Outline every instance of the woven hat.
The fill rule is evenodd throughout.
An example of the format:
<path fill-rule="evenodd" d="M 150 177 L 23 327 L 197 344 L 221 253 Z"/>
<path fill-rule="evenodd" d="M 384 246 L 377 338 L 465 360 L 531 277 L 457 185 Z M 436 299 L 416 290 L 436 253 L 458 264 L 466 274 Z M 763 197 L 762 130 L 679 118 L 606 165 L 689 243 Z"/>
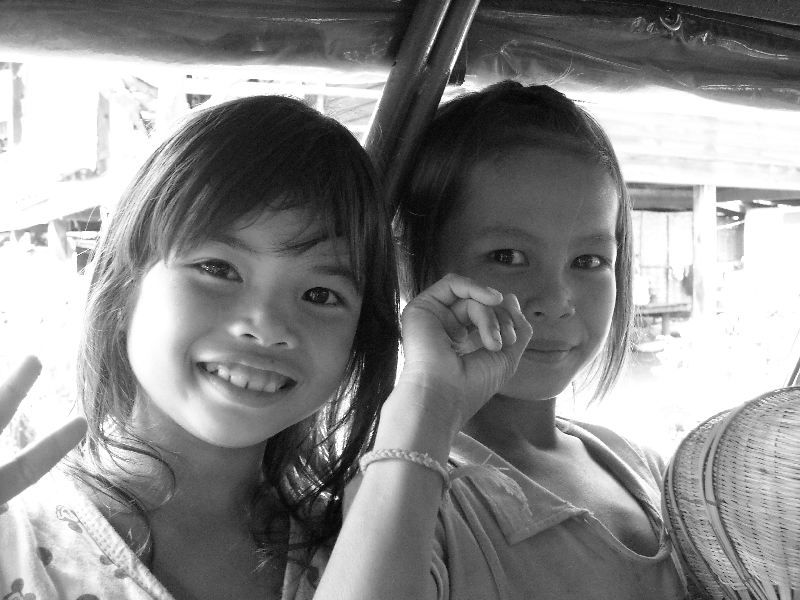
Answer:
<path fill-rule="evenodd" d="M 662 494 L 665 521 L 685 569 L 703 597 L 717 599 L 800 600 L 800 386 L 772 391 L 733 409 L 715 415 L 692 430 L 680 444 L 667 469 Z"/>

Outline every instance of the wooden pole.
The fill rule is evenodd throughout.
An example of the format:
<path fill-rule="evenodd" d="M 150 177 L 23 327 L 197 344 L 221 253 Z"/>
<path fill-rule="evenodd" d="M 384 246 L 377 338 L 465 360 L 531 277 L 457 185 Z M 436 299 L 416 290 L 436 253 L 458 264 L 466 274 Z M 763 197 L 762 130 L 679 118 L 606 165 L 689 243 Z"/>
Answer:
<path fill-rule="evenodd" d="M 10 147 L 16 146 L 20 144 L 22 140 L 23 99 L 24 97 L 24 82 L 21 75 L 22 64 L 18 63 L 11 63 L 11 92 L 12 96 L 11 101 L 11 130 L 8 137 Z"/>
<path fill-rule="evenodd" d="M 698 334 L 707 340 L 712 335 L 717 306 L 717 251 L 716 228 L 716 187 L 711 185 L 694 186 L 693 195 L 693 275 L 692 316 Z"/>
<path fill-rule="evenodd" d="M 68 226 L 67 222 L 61 219 L 55 219 L 48 222 L 47 235 L 47 244 L 52 253 L 61 261 L 66 261 L 71 258 L 73 249 L 67 236 Z"/>
<path fill-rule="evenodd" d="M 479 4 L 479 0 L 422 0 L 415 9 L 366 136 L 365 147 L 378 165 L 388 200 L 396 207 L 395 189 L 404 175 L 418 139 L 433 117 Z"/>
<path fill-rule="evenodd" d="M 110 142 L 111 137 L 110 130 L 110 104 L 108 98 L 102 93 L 98 95 L 97 120 L 97 132 L 96 161 L 95 174 L 99 176 L 108 171 L 111 153 Z"/>

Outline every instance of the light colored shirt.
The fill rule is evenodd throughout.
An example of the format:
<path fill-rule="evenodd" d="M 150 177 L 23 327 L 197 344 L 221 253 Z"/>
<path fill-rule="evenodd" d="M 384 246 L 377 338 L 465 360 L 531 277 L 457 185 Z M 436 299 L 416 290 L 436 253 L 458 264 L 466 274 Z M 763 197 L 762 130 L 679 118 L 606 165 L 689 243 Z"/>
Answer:
<path fill-rule="evenodd" d="M 0 598 L 51 600 L 173 600 L 172 596 L 137 557 L 85 494 L 81 492 L 67 476 L 53 471 L 7 504 L 0 505 Z M 297 561 L 289 560 L 284 577 L 282 600 L 310 600 L 325 559 L 325 551 L 317 553 L 309 569 L 303 570 Z M 299 535 L 298 523 L 292 522 L 292 535 Z"/>
<path fill-rule="evenodd" d="M 459 434 L 453 446 L 450 463 L 456 467 L 451 473 L 452 487 L 439 513 L 432 568 L 441 599 L 464 600 L 674 600 L 686 597 L 686 587 L 660 515 L 660 485 L 664 464 L 661 458 L 602 427 L 558 421 L 562 431 L 580 438 L 592 454 L 638 501 L 647 515 L 659 540 L 659 551 L 653 556 L 640 555 L 621 543 L 589 510 L 572 505 L 538 484 L 487 448 L 465 434 Z"/>

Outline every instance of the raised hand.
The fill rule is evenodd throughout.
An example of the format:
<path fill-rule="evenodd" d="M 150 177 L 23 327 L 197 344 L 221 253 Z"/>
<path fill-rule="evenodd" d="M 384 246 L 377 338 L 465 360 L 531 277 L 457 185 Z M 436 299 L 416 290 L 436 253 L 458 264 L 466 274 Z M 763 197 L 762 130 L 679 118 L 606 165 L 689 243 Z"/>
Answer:
<path fill-rule="evenodd" d="M 59 429 L 31 445 L 6 464 L 0 465 L 0 504 L 5 503 L 41 478 L 83 438 L 87 429 L 86 420 L 82 417 L 76 417 L 69 421 Z M 41 372 L 41 364 L 36 357 L 28 356 L 22 362 L 0 386 L 0 432 L 9 423 L 21 402 Z"/>
<path fill-rule="evenodd" d="M 465 277 L 451 274 L 444 277 L 412 300 L 406 307 L 403 314 L 403 333 L 404 367 L 399 383 L 436 388 L 436 401 L 425 407 L 426 412 L 440 413 L 442 418 L 452 418 L 452 408 L 459 413 L 456 431 L 493 395 L 511 378 L 532 335 L 531 326 L 522 314 L 516 298 L 512 295 L 504 296 Z"/>

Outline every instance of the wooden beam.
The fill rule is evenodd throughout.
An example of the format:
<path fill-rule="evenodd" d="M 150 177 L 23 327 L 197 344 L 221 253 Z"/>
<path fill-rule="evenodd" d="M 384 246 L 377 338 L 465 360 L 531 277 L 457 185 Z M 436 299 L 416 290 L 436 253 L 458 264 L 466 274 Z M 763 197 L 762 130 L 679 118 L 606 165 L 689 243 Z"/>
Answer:
<path fill-rule="evenodd" d="M 678 156 L 667 157 L 642 154 L 628 154 L 623 150 L 618 153 L 625 180 L 632 183 L 652 183 L 662 185 L 689 186 L 702 185 L 789 190 L 800 190 L 800 167 L 780 167 L 768 165 L 706 161 Z"/>
<path fill-rule="evenodd" d="M 24 82 L 21 75 L 22 67 L 21 63 L 11 63 L 11 114 L 10 131 L 8 137 L 10 148 L 20 144 L 22 140 L 22 124 L 23 114 Z"/>
<path fill-rule="evenodd" d="M 408 168 L 411 157 L 419 138 L 432 119 L 443 93 L 477 9 L 480 0 L 423 0 L 417 4 L 374 114 L 364 145 L 378 167 L 386 197 L 390 203 L 397 205 L 396 191 Z"/>
<path fill-rule="evenodd" d="M 72 246 L 67 236 L 67 222 L 61 219 L 54 219 L 48 223 L 47 234 L 47 241 L 48 247 L 59 260 L 66 261 L 72 256 L 73 250 Z"/>
<path fill-rule="evenodd" d="M 713 329 L 717 306 L 717 297 L 716 284 L 717 274 L 716 205 L 716 187 L 708 185 L 694 186 L 693 221 L 693 271 L 692 317 L 695 322 L 699 336 L 698 341 L 702 344 L 704 340 L 710 339 Z"/>
<path fill-rule="evenodd" d="M 110 127 L 110 104 L 108 98 L 101 93 L 98 96 L 97 119 L 97 154 L 95 172 L 98 176 L 106 172 L 108 168 L 111 155 L 111 151 L 110 142 L 111 138 Z"/>

